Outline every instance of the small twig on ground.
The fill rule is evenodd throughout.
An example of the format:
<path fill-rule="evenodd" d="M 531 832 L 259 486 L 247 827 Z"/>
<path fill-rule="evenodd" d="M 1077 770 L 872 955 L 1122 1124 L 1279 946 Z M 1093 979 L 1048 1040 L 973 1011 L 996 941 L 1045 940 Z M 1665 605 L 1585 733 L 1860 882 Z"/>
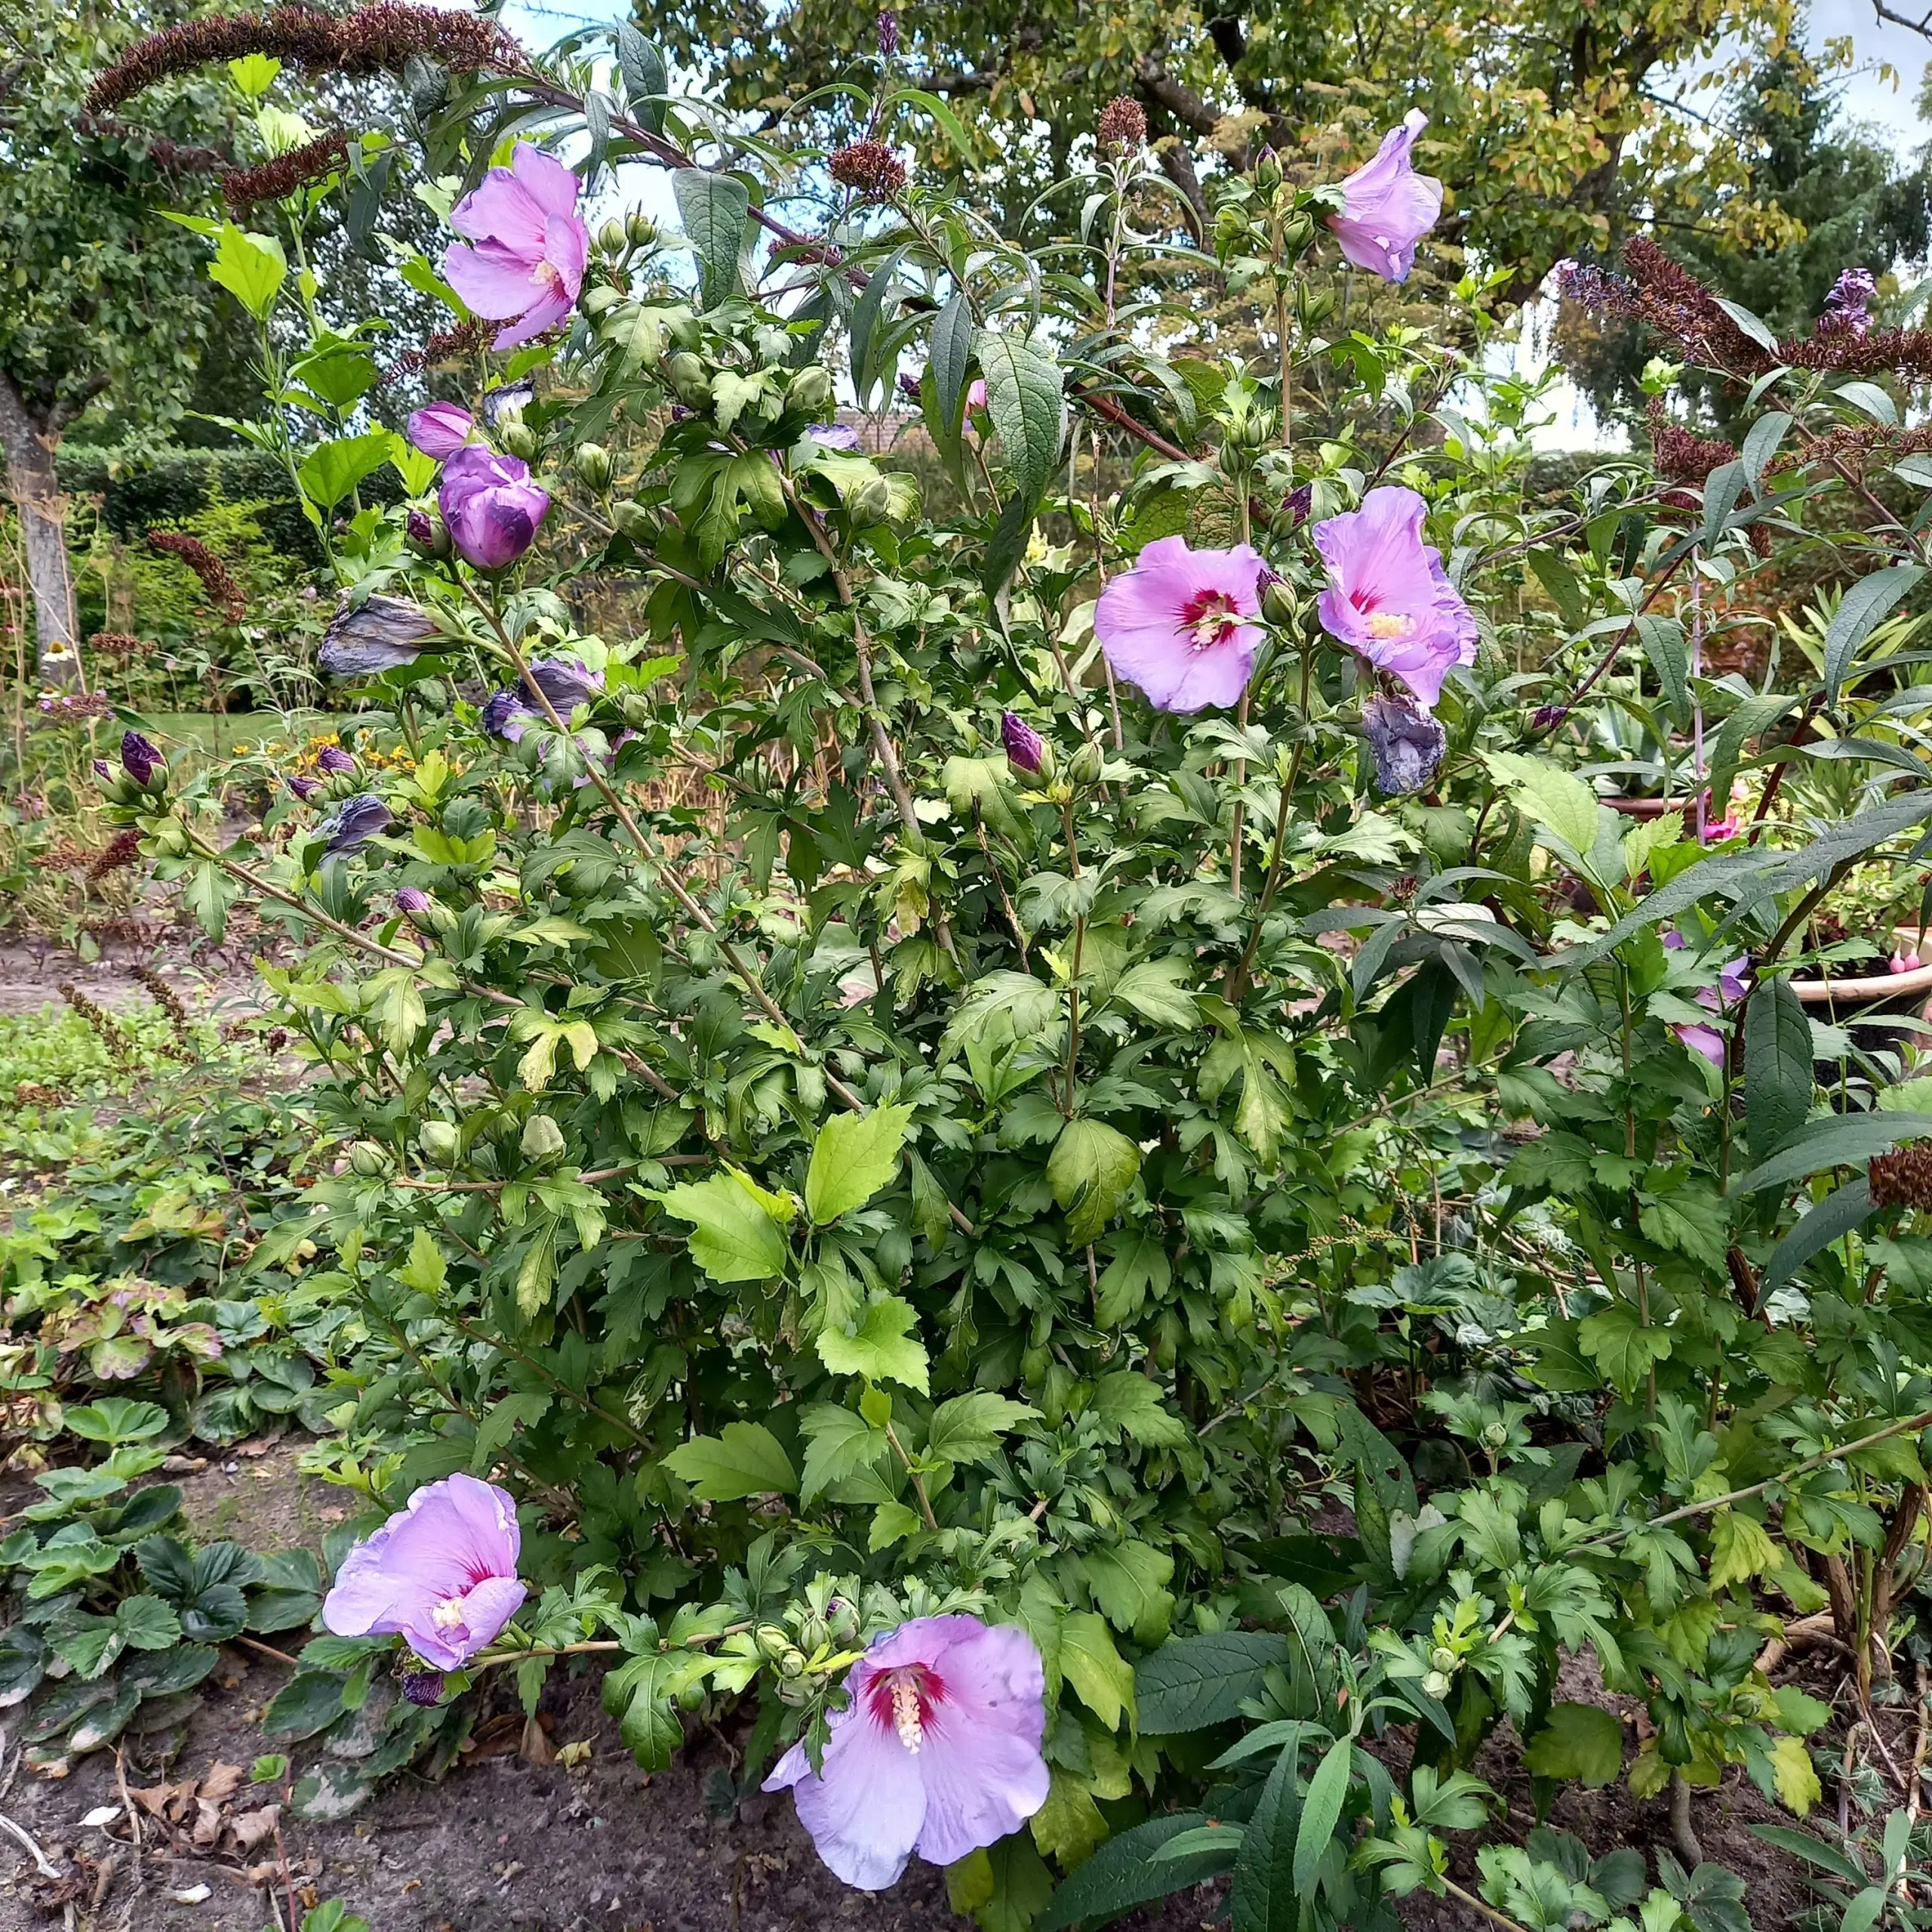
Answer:
<path fill-rule="evenodd" d="M 42 1875 L 57 1879 L 63 1875 L 60 1869 L 51 1864 L 37 1841 L 25 1829 L 4 1814 L 0 1814 L 0 1827 L 17 1840 L 33 1857 Z"/>
<path fill-rule="evenodd" d="M 138 1813 L 133 1803 L 125 1777 L 125 1751 L 117 1745 L 115 1755 L 117 1791 L 130 1827 L 132 1867 L 132 1888 L 137 1896 L 143 1884 L 142 1860 L 143 1832 Z"/>
<path fill-rule="evenodd" d="M 300 1669 L 300 1661 L 296 1657 L 248 1636 L 237 1636 L 229 1641 L 290 1667 Z"/>

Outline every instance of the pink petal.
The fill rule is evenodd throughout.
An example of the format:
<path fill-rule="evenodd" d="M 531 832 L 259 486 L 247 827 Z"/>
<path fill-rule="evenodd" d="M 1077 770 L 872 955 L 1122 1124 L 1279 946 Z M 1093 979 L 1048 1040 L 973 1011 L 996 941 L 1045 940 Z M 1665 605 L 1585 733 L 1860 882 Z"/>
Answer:
<path fill-rule="evenodd" d="M 1000 1725 L 1038 1746 L 1044 1728 L 1044 1674 L 1040 1653 L 1031 1635 L 1016 1625 L 986 1626 L 968 1615 L 918 1620 L 923 1624 L 946 1627 L 933 1632 L 928 1661 L 945 1685 L 949 1705 L 968 1712 L 976 1722 Z"/>
<path fill-rule="evenodd" d="M 495 244 L 486 242 L 473 248 L 460 243 L 452 244 L 446 252 L 443 262 L 445 276 L 474 313 L 492 320 L 520 317 L 545 294 L 547 285 L 535 279 L 535 258 L 511 254 Z"/>
<path fill-rule="evenodd" d="M 526 192 L 544 214 L 552 217 L 574 217 L 581 186 L 574 171 L 537 146 L 519 141 L 514 149 L 510 170 L 516 183 Z"/>
<path fill-rule="evenodd" d="M 565 319 L 572 311 L 574 300 L 565 291 L 548 285 L 527 311 L 494 337 L 492 346 L 499 351 L 515 346 L 540 335 Z"/>
<path fill-rule="evenodd" d="M 1427 124 L 1426 116 L 1413 109 L 1402 125 L 1386 135 L 1377 155 L 1343 181 L 1344 211 L 1330 218 L 1329 224 L 1349 262 L 1393 282 L 1404 281 L 1412 266 L 1417 245 L 1439 217 L 1444 190 L 1440 180 L 1414 173 L 1409 158 L 1414 140 Z"/>
<path fill-rule="evenodd" d="M 565 294 L 573 304 L 580 289 L 588 257 L 589 237 L 586 226 L 574 214 L 552 215 L 546 223 L 545 259 L 561 277 Z"/>
<path fill-rule="evenodd" d="M 909 1859 L 924 1820 L 928 1801 L 918 1757 L 907 1751 L 893 1729 L 878 1722 L 857 1693 L 845 1712 L 834 1714 L 821 1776 L 813 1774 L 802 1745 L 792 1747 L 764 1785 L 767 1791 L 792 1787 L 799 1819 L 827 1866 L 844 1882 L 863 1890 L 879 1890 L 897 1881 Z"/>
<path fill-rule="evenodd" d="M 1726 1065 L 1727 1042 L 1724 1035 L 1712 1028 L 1697 1024 L 1679 1024 L 1672 1029 L 1681 1043 L 1721 1069 Z"/>
<path fill-rule="evenodd" d="M 1051 1775 L 1038 1745 L 995 1724 L 970 1721 L 942 1705 L 928 1727 L 918 1762 L 925 1794 L 925 1817 L 915 1844 L 921 1857 L 937 1865 L 949 1865 L 975 1850 L 992 1845 L 1019 1827 L 1041 1809 L 1048 1798 Z"/>
<path fill-rule="evenodd" d="M 476 189 L 456 205 L 450 217 L 450 225 L 458 233 L 474 242 L 489 241 L 532 265 L 541 257 L 547 211 L 507 168 L 491 168 Z"/>

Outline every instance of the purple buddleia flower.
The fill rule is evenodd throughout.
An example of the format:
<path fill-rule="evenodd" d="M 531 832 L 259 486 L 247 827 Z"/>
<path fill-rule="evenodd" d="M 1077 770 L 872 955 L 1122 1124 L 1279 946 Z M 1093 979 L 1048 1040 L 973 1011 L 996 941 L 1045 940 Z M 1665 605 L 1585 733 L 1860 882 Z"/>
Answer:
<path fill-rule="evenodd" d="M 876 23 L 877 44 L 880 56 L 888 61 L 896 55 L 900 45 L 900 26 L 896 11 L 888 10 L 878 13 Z"/>
<path fill-rule="evenodd" d="M 1876 278 L 1869 269 L 1847 269 L 1839 275 L 1827 296 L 1824 310 L 1817 326 L 1819 334 L 1847 333 L 1859 337 L 1866 336 L 1870 328 L 1869 306 L 1876 294 Z"/>
<path fill-rule="evenodd" d="M 1422 791 L 1438 769 L 1447 745 L 1444 730 L 1430 713 L 1404 701 L 1377 696 L 1364 708 L 1364 729 L 1373 757 L 1377 789 L 1387 796 L 1402 795 Z"/>
<path fill-rule="evenodd" d="M 318 755 L 316 761 L 318 770 L 329 775 L 345 775 L 352 774 L 358 769 L 354 757 L 337 745 L 325 746 Z"/>
<path fill-rule="evenodd" d="M 420 607 L 407 600 L 377 593 L 355 603 L 346 597 L 339 601 L 327 627 L 318 656 L 318 666 L 326 675 L 337 678 L 370 677 L 413 664 L 436 632 L 434 623 Z"/>
<path fill-rule="evenodd" d="M 146 788 L 158 774 L 165 771 L 165 761 L 158 748 L 139 732 L 131 730 L 125 733 L 121 747 L 121 761 L 124 771 L 137 784 Z"/>
<path fill-rule="evenodd" d="M 400 1634 L 416 1657 L 438 1671 L 459 1670 L 494 1640 L 521 1606 L 527 1591 L 516 1576 L 521 1542 L 513 1500 L 505 1491 L 465 1474 L 457 1474 L 416 1490 L 406 1510 L 392 1515 L 381 1527 L 348 1553 L 322 1609 L 323 1626 L 335 1636 Z"/>
<path fill-rule="evenodd" d="M 318 829 L 327 835 L 326 855 L 342 855 L 356 851 L 389 826 L 392 817 L 383 800 L 375 794 L 360 794 L 346 800 Z"/>
<path fill-rule="evenodd" d="M 874 1891 L 894 1884 L 915 1851 L 929 1863 L 946 1866 L 1006 1837 L 1041 1810 L 1049 1794 L 1049 1771 L 1041 1750 L 1044 1724 L 1044 1670 L 1033 1639 L 1017 1626 L 988 1626 L 972 1615 L 955 1614 L 913 1619 L 874 1641 L 845 1679 L 846 1708 L 830 1713 L 821 1770 L 814 1771 L 803 1743 L 793 1746 L 763 1784 L 766 1791 L 792 1788 L 799 1818 L 829 1869 L 851 1886 Z"/>
<path fill-rule="evenodd" d="M 1035 776 L 1041 771 L 1044 743 L 1040 734 L 1011 710 L 1002 715 L 1001 729 L 1001 740 L 1009 763 L 1017 769 Z"/>

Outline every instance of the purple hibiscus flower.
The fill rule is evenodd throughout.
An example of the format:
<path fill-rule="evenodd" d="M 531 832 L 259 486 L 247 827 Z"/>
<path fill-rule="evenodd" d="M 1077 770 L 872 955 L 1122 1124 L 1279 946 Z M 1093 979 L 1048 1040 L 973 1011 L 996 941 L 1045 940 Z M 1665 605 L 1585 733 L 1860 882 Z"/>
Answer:
<path fill-rule="evenodd" d="M 498 351 L 516 346 L 555 325 L 571 312 L 581 287 L 589 250 L 589 229 L 576 212 L 580 183 L 571 170 L 528 143 L 518 143 L 509 168 L 494 168 L 451 214 L 451 226 L 475 245 L 452 244 L 444 260 L 445 275 L 477 315 L 511 323 L 494 339 Z"/>
<path fill-rule="evenodd" d="M 604 673 L 589 670 L 578 658 L 569 657 L 534 661 L 526 666 L 528 678 L 561 716 L 566 718 L 577 705 L 589 703 L 605 688 Z"/>
<path fill-rule="evenodd" d="M 165 771 L 165 764 L 158 748 L 140 733 L 130 730 L 124 734 L 121 749 L 121 761 L 125 772 L 137 784 L 145 788 L 151 784 L 157 774 Z"/>
<path fill-rule="evenodd" d="M 318 656 L 318 666 L 329 676 L 340 678 L 373 676 L 413 663 L 436 633 L 434 624 L 419 606 L 405 599 L 377 594 L 355 603 L 345 596 L 338 604 L 326 629 Z"/>
<path fill-rule="evenodd" d="M 1373 757 L 1377 789 L 1388 796 L 1403 795 L 1423 790 L 1438 769 L 1446 747 L 1446 735 L 1441 724 L 1429 712 L 1401 700 L 1377 696 L 1371 699 L 1364 709 L 1364 731 Z"/>
<path fill-rule="evenodd" d="M 500 569 L 514 562 L 528 549 L 550 505 L 547 493 L 531 481 L 528 465 L 518 458 L 497 454 L 473 443 L 458 449 L 448 460 L 438 494 L 438 505 L 454 547 L 464 559 L 479 569 Z"/>
<path fill-rule="evenodd" d="M 464 1473 L 418 1488 L 408 1506 L 349 1553 L 323 1607 L 324 1627 L 337 1636 L 399 1634 L 422 1661 L 445 1672 L 460 1669 L 494 1640 L 521 1606 L 527 1592 L 516 1576 L 521 1542 L 513 1500 L 506 1491 Z"/>
<path fill-rule="evenodd" d="M 471 440 L 475 429 L 474 419 L 467 410 L 454 402 L 438 401 L 412 412 L 407 421 L 407 436 L 411 445 L 423 454 L 439 461 L 447 459 Z"/>
<path fill-rule="evenodd" d="M 381 797 L 372 793 L 357 795 L 343 801 L 337 811 L 318 829 L 327 835 L 325 856 L 342 855 L 356 851 L 387 828 L 392 821 L 389 810 Z"/>
<path fill-rule="evenodd" d="M 1107 661 L 1116 674 L 1138 686 L 1158 709 L 1186 715 L 1210 705 L 1232 706 L 1247 687 L 1264 630 L 1251 620 L 1260 611 L 1261 558 L 1245 544 L 1229 550 L 1192 551 L 1178 534 L 1146 544 L 1134 568 L 1109 581 L 1099 600 L 1094 620 Z"/>
<path fill-rule="evenodd" d="M 541 715 L 516 691 L 505 688 L 494 692 L 481 706 L 478 720 L 485 732 L 512 743 L 520 743 L 528 720 Z"/>
<path fill-rule="evenodd" d="M 1345 208 L 1327 221 L 1349 262 L 1393 283 L 1404 282 L 1412 267 L 1417 245 L 1439 217 L 1444 192 L 1441 181 L 1415 173 L 1410 158 L 1414 143 L 1429 122 L 1420 110 L 1412 110 L 1399 126 L 1386 134 L 1375 157 L 1343 181 Z"/>
<path fill-rule="evenodd" d="M 849 1884 L 874 1891 L 894 1883 L 915 1851 L 932 1864 L 946 1866 L 1006 1836 L 1041 1809 L 1048 1795 L 1049 1773 L 1041 1750 L 1044 1718 L 1043 1663 L 1031 1637 L 1015 1626 L 988 1626 L 971 1615 L 955 1614 L 912 1620 L 875 1641 L 846 1678 L 847 1708 L 831 1714 L 822 1771 L 814 1773 L 802 1743 L 791 1748 L 764 1784 L 766 1791 L 792 1788 L 799 1818 L 829 1869 Z"/>
<path fill-rule="evenodd" d="M 1401 487 L 1369 491 L 1360 509 L 1326 520 L 1314 528 L 1315 545 L 1328 571 L 1329 586 L 1320 595 L 1318 615 L 1324 629 L 1377 668 L 1401 681 L 1426 709 L 1433 709 L 1448 669 L 1475 660 L 1478 633 L 1475 619 L 1449 582 L 1438 552 L 1421 540 L 1426 505 L 1417 492 Z"/>
<path fill-rule="evenodd" d="M 1721 964 L 1718 986 L 1700 988 L 1695 996 L 1698 1004 L 1717 1016 L 1738 1005 L 1747 998 L 1752 986 L 1752 958 L 1748 954 Z M 1721 1069 L 1725 1066 L 1728 1051 L 1728 1036 L 1714 1026 L 1699 1023 L 1673 1023 L 1670 1029 L 1681 1043 Z M 1672 930 L 1663 934 L 1663 945 L 1669 950 L 1683 950 L 1688 943 L 1681 931 Z"/>
<path fill-rule="evenodd" d="M 803 434 L 825 448 L 838 451 L 856 451 L 860 447 L 860 432 L 856 426 L 831 423 L 809 425 Z"/>

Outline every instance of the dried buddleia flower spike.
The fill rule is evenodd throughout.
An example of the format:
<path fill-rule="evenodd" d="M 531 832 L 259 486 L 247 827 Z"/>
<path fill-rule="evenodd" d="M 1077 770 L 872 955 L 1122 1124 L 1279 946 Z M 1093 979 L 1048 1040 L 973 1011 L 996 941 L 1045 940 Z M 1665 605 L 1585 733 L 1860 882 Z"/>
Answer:
<path fill-rule="evenodd" d="M 1932 1211 L 1932 1142 L 1918 1141 L 1872 1158 L 1868 1168 L 1868 1179 L 1872 1201 L 1875 1208 L 1912 1208 Z"/>
<path fill-rule="evenodd" d="M 849 144 L 835 151 L 830 157 L 828 169 L 834 181 L 856 191 L 864 200 L 885 201 L 906 186 L 908 170 L 884 143 L 869 138 Z"/>
<path fill-rule="evenodd" d="M 1103 152 L 1132 152 L 1145 145 L 1149 129 L 1145 111 L 1140 103 L 1129 97 L 1121 96 L 1113 98 L 1102 111 L 1096 127 L 1097 140 Z"/>

